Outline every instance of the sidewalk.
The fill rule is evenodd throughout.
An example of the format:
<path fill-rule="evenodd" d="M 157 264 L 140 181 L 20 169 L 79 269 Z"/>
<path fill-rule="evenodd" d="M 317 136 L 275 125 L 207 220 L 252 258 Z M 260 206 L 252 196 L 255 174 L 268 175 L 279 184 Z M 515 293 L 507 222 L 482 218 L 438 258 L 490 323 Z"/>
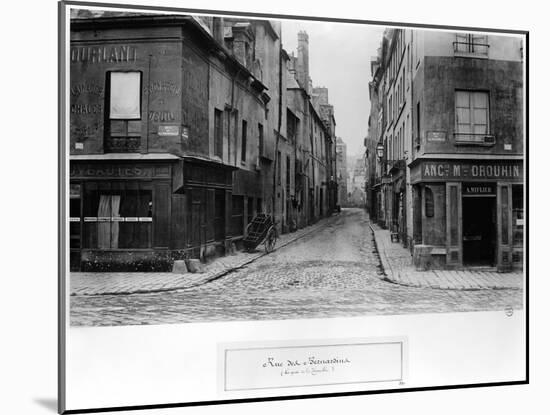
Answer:
<path fill-rule="evenodd" d="M 165 272 L 126 272 L 107 273 L 91 272 L 70 272 L 70 290 L 71 296 L 98 295 L 120 295 L 159 292 L 190 288 L 215 280 L 230 272 L 247 265 L 266 254 L 264 245 L 260 245 L 255 251 L 250 253 L 241 251 L 233 255 L 218 258 L 206 265 L 204 273 L 187 273 L 181 274 Z M 327 225 L 335 216 L 322 219 L 313 225 L 300 229 L 295 232 L 280 235 L 275 246 L 275 251 L 293 242 L 310 234 Z"/>
<path fill-rule="evenodd" d="M 399 243 L 391 243 L 390 232 L 382 229 L 371 222 L 370 226 L 373 232 L 377 248 L 387 280 L 400 285 L 438 289 L 463 290 L 504 289 L 523 289 L 523 276 L 522 272 L 500 273 L 493 271 L 461 270 L 444 270 L 416 271 L 413 265 L 412 258 L 408 250 Z"/>

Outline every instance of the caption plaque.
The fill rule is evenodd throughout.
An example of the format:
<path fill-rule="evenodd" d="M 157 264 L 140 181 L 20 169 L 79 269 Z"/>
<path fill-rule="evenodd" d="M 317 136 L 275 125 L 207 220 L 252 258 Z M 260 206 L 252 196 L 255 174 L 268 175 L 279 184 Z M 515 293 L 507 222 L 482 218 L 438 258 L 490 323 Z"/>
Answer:
<path fill-rule="evenodd" d="M 390 339 L 350 339 L 334 341 L 291 342 L 267 343 L 236 343 L 220 345 L 220 393 L 269 389 L 323 386 L 380 382 L 397 382 L 402 385 L 405 381 L 406 369 L 407 343 L 405 338 L 394 338 Z"/>

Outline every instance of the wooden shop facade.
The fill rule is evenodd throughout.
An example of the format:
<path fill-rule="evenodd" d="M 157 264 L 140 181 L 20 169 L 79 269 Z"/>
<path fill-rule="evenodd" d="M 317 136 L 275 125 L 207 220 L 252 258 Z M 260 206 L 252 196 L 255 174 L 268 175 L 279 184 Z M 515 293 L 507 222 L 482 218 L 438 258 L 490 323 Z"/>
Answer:
<path fill-rule="evenodd" d="M 70 245 L 72 270 L 115 271 L 169 271 L 173 260 L 188 257 L 202 258 L 225 252 L 242 236 L 247 222 L 255 213 L 262 210 L 265 197 L 262 184 L 269 179 L 270 145 L 262 142 L 264 169 L 258 168 L 258 141 L 263 133 L 269 99 L 265 85 L 242 63 L 215 40 L 208 25 L 190 16 L 142 16 L 74 17 L 71 22 L 70 74 Z"/>

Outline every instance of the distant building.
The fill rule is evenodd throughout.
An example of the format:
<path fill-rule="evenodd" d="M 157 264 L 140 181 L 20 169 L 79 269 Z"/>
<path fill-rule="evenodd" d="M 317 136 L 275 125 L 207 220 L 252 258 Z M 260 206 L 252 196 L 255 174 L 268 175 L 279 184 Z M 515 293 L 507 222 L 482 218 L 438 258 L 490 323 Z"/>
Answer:
<path fill-rule="evenodd" d="M 337 196 L 337 205 L 342 207 L 347 205 L 348 195 L 348 187 L 347 180 L 348 182 L 347 159 L 347 147 L 344 141 L 339 137 L 338 137 L 336 141 L 336 173 L 338 189 Z"/>
<path fill-rule="evenodd" d="M 354 162 L 349 171 L 348 186 L 348 195 L 347 206 L 358 207 L 364 208 L 366 203 L 365 184 L 366 178 L 365 180 L 366 173 L 365 160 L 363 156 L 354 157 Z"/>
<path fill-rule="evenodd" d="M 285 142 L 284 136 L 280 142 L 281 148 L 292 154 L 281 158 L 290 161 L 294 160 L 295 192 L 289 201 L 297 226 L 302 227 L 315 222 L 322 217 L 332 214 L 335 208 L 337 185 L 335 178 L 336 156 L 334 111 L 328 100 L 328 90 L 325 88 L 322 94 L 314 94 L 314 90 L 309 73 L 309 38 L 306 32 L 302 31 L 298 33 L 298 43 L 297 56 L 287 54 L 288 59 L 286 88 L 287 104 L 286 108 L 287 120 L 287 136 L 295 138 Z"/>

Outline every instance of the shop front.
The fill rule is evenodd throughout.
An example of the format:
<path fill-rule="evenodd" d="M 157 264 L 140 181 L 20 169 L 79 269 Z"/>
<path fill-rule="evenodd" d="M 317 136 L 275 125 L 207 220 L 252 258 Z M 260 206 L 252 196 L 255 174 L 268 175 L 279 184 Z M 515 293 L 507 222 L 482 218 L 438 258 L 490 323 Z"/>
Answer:
<path fill-rule="evenodd" d="M 411 178 L 414 194 L 418 196 L 418 203 L 413 203 L 413 218 L 415 242 L 431 248 L 431 268 L 448 268 L 455 269 L 476 267 L 485 268 L 495 268 L 500 271 L 523 269 L 523 232 L 524 226 L 523 163 L 522 159 L 502 160 L 460 160 L 446 161 L 418 159 L 411 163 Z"/>
<path fill-rule="evenodd" d="M 170 271 L 174 260 L 193 257 L 198 258 L 218 249 L 223 250 L 225 246 L 232 185 L 231 170 L 225 166 L 209 167 L 207 162 L 191 160 L 168 154 L 94 155 L 70 156 L 70 267 L 72 271 Z"/>

